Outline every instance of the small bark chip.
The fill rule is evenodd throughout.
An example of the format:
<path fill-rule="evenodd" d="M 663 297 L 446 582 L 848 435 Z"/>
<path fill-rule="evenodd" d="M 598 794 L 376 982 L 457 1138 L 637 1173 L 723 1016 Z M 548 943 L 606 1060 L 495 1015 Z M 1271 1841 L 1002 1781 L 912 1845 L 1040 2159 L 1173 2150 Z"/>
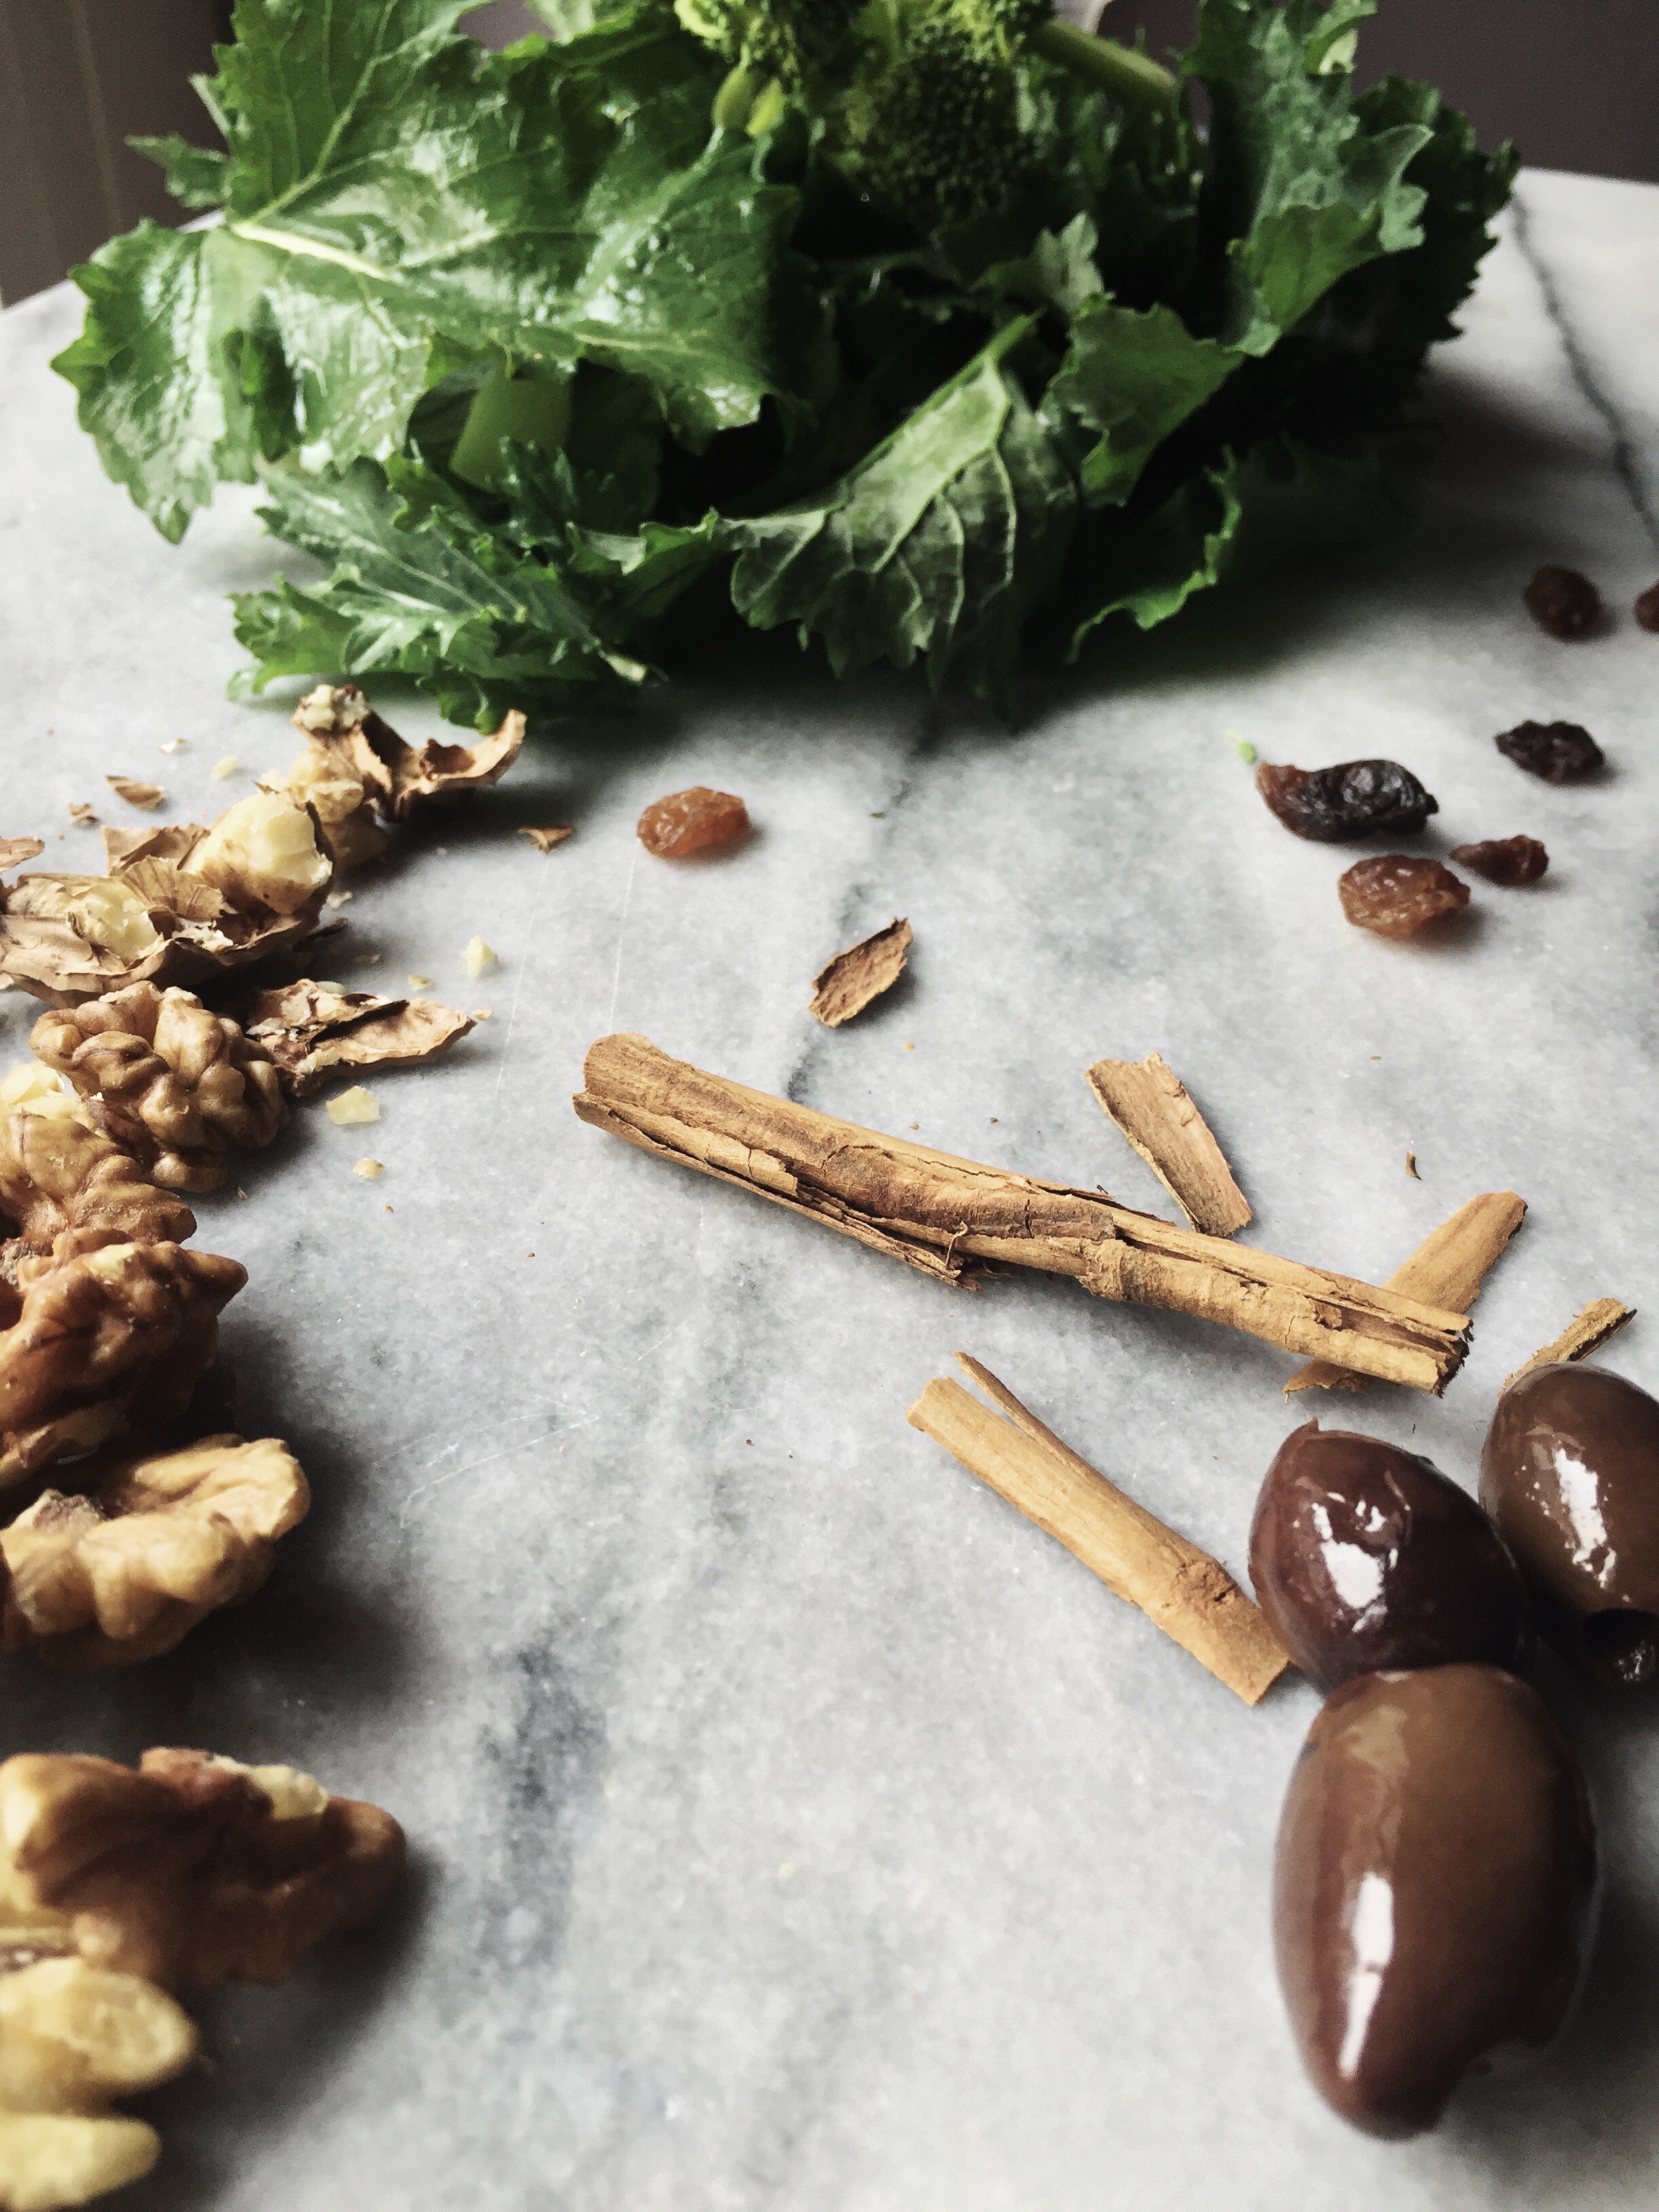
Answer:
<path fill-rule="evenodd" d="M 1604 765 L 1605 757 L 1594 738 L 1581 726 L 1561 720 L 1546 725 L 1528 720 L 1496 737 L 1497 748 L 1520 768 L 1546 781 L 1557 785 L 1589 776 Z"/>
<path fill-rule="evenodd" d="M 1537 881 L 1547 870 L 1549 856 L 1542 842 L 1522 835 L 1504 840 L 1485 841 L 1458 846 L 1452 850 L 1451 860 L 1497 884 L 1508 887 L 1523 886 Z"/>
<path fill-rule="evenodd" d="M 1522 594 L 1524 605 L 1534 620 L 1552 636 L 1565 641 L 1579 641 L 1591 635 L 1599 625 L 1603 608 L 1596 586 L 1583 573 L 1558 564 L 1547 563 L 1540 566 Z"/>
<path fill-rule="evenodd" d="M 1429 859 L 1389 854 L 1362 860 L 1341 875 L 1338 888 L 1344 913 L 1350 922 L 1390 939 L 1410 936 L 1443 916 L 1468 907 L 1469 888 L 1441 863 Z"/>
<path fill-rule="evenodd" d="M 905 968 L 913 936 L 908 920 L 896 917 L 890 925 L 832 958 L 814 979 L 810 1011 L 825 1027 L 837 1027 L 855 1016 L 894 984 Z"/>

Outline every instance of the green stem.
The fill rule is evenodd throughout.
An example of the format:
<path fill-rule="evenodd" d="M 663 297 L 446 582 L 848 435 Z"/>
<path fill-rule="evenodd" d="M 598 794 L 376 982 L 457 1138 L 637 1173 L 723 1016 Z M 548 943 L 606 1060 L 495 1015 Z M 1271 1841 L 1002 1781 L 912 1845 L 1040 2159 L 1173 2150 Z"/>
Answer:
<path fill-rule="evenodd" d="M 515 374 L 498 362 L 476 394 L 449 464 L 455 474 L 483 488 L 492 487 L 500 474 L 503 439 L 536 446 L 550 456 L 560 449 L 568 428 L 570 408 L 568 377 L 562 372 L 534 369 Z"/>
<path fill-rule="evenodd" d="M 1029 44 L 1048 60 L 1071 70 L 1126 105 L 1154 106 L 1169 111 L 1173 108 L 1176 88 L 1176 77 L 1144 53 L 1084 30 L 1058 17 L 1043 21 L 1031 35 Z"/>

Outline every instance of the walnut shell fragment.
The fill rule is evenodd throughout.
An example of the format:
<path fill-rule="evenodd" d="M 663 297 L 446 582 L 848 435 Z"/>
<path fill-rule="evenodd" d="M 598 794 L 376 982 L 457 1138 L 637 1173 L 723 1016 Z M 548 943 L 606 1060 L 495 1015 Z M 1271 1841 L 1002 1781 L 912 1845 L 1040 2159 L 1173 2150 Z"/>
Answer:
<path fill-rule="evenodd" d="M 832 958 L 813 980 L 810 1011 L 822 1024 L 834 1029 L 852 1018 L 894 984 L 905 968 L 913 935 L 908 919 L 896 918 L 890 925 Z"/>
<path fill-rule="evenodd" d="M 0 895 L 0 971 L 50 1006 L 68 1006 L 138 981 L 182 987 L 262 958 L 313 930 L 334 870 L 314 816 L 283 798 L 260 791 L 231 808 L 210 829 L 196 823 L 103 833 L 108 875 L 25 874 Z"/>
<path fill-rule="evenodd" d="M 98 1243 L 179 1243 L 195 1232 L 195 1216 L 181 1200 L 154 1185 L 134 1157 L 94 1124 L 89 1107 L 64 1087 L 57 1073 L 36 1061 L 15 1067 L 0 1083 L 0 1209 L 10 1217 L 24 1243 L 34 1251 L 46 1253 L 66 1229 L 80 1232 L 82 1249 Z"/>
<path fill-rule="evenodd" d="M 290 1097 L 306 1097 L 341 1070 L 423 1064 L 441 1055 L 475 1025 L 473 1018 L 429 1000 L 381 999 L 368 994 L 343 992 L 308 979 L 255 994 L 245 1012 L 248 1038 L 270 1057 Z"/>
<path fill-rule="evenodd" d="M 411 747 L 376 714 L 359 686 L 322 684 L 301 699 L 292 717 L 295 726 L 310 740 L 349 767 L 383 817 L 403 822 L 427 805 L 452 805 L 471 792 L 495 784 L 506 772 L 521 750 L 526 727 L 524 714 L 511 709 L 496 732 L 471 747 L 429 740 L 418 748 Z"/>
<path fill-rule="evenodd" d="M 197 2027 L 172 1997 L 139 1977 L 102 1970 L 74 1955 L 33 1957 L 0 1972 L 0 2205 L 35 2212 L 80 2205 L 149 2172 L 161 2152 L 160 2138 L 148 2124 L 112 2112 L 112 2100 L 154 2087 L 181 2073 L 197 2056 Z"/>
<path fill-rule="evenodd" d="M 31 1047 L 40 1062 L 58 1073 L 88 1104 L 94 1121 L 161 1186 L 199 1193 L 218 1188 L 226 1178 L 225 1147 L 263 1148 L 285 1127 L 288 1113 L 276 1069 L 261 1045 L 248 1039 L 234 1022 L 213 1013 L 188 992 L 140 982 L 73 1008 L 42 1014 L 31 1033 Z"/>
<path fill-rule="evenodd" d="M 45 849 L 44 841 L 37 837 L 25 836 L 9 838 L 0 838 L 0 871 L 8 870 L 39 856 Z"/>
<path fill-rule="evenodd" d="M 10 1325 L 0 1329 L 0 1486 L 9 1486 L 65 1455 L 94 1449 L 131 1422 L 143 1426 L 181 1414 L 217 1347 L 217 1316 L 247 1279 L 239 1262 L 172 1244 L 102 1243 L 89 1251 L 72 1232 L 60 1238 L 49 1256 L 23 1259 L 3 1293 Z"/>
<path fill-rule="evenodd" d="M 152 782 L 124 775 L 108 775 L 105 780 L 111 789 L 125 803 L 144 811 L 153 811 L 164 802 L 166 794 L 162 787 Z"/>
<path fill-rule="evenodd" d="M 249 1766 L 197 1750 L 160 1748 L 145 1752 L 136 1771 L 98 1757 L 23 1753 L 0 1765 L 0 1905 L 24 1923 L 55 1915 L 81 1956 L 99 1967 L 140 1975 L 163 1986 L 209 1986 L 230 1978 L 272 1986 L 288 1979 L 303 1954 L 328 1935 L 364 1923 L 384 1904 L 404 1863 L 404 1838 L 396 1820 L 373 1805 L 331 1796 L 310 1777 L 283 1765 Z"/>
<path fill-rule="evenodd" d="M 80 1669 L 133 1663 L 173 1648 L 210 1611 L 252 1597 L 270 1574 L 276 1543 L 305 1516 L 310 1493 L 300 1466 L 277 1438 L 250 1443 L 223 1434 L 160 1456 L 124 1460 L 70 1494 L 49 1488 L 0 1535 L 8 1583 L 0 1609 L 0 1649 L 35 1648 L 53 1662 Z"/>

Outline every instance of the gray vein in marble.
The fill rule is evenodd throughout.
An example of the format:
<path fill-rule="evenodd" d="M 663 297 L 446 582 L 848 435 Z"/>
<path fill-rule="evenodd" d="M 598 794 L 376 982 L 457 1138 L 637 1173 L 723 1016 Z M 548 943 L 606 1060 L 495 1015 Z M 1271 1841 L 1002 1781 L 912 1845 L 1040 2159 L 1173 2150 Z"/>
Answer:
<path fill-rule="evenodd" d="M 1638 469 L 1637 441 L 1602 380 L 1595 374 L 1586 349 L 1574 327 L 1547 260 L 1536 245 L 1524 186 L 1517 185 L 1511 204 L 1511 227 L 1515 241 L 1537 282 L 1542 303 L 1559 336 L 1576 386 L 1607 428 L 1612 468 L 1656 550 L 1659 551 L 1659 517 L 1650 501 Z"/>

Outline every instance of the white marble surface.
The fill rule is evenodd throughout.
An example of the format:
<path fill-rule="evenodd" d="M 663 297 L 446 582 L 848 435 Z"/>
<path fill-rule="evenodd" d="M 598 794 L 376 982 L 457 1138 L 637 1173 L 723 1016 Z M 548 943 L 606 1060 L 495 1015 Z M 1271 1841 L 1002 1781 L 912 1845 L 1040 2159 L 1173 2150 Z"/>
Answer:
<path fill-rule="evenodd" d="M 250 1424 L 295 1442 L 318 1500 L 261 1597 L 132 1676 L 75 1685 L 7 1661 L 1 1749 L 188 1743 L 301 1764 L 404 1819 L 416 1866 L 394 1914 L 319 1954 L 282 1993 L 237 1992 L 205 2008 L 216 2069 L 151 2100 L 168 2148 L 134 2211 L 456 2212 L 1275 2212 L 1285 2203 L 1396 2212 L 1649 2205 L 1659 2134 L 1659 1757 L 1652 1701 L 1595 1711 L 1552 1676 L 1602 1804 L 1611 1878 L 1605 1938 L 1579 2024 L 1544 2071 L 1469 2095 L 1435 2137 L 1399 2148 L 1360 2140 L 1325 2114 L 1297 2072 L 1272 1975 L 1265 1890 L 1279 1793 L 1315 1698 L 1297 1684 L 1252 1715 L 902 1420 L 920 1385 L 969 1347 L 1115 1476 L 1241 1571 L 1255 1486 L 1287 1426 L 1281 1355 L 1194 1323 L 1093 1304 L 1066 1284 L 1012 1279 L 972 1300 L 579 1126 L 567 1104 L 589 1040 L 630 1026 L 709 1067 L 964 1152 L 1164 1202 L 1086 1091 L 1088 1060 L 1162 1049 L 1205 1103 L 1258 1210 L 1252 1241 L 1376 1279 L 1471 1192 L 1512 1184 L 1533 1213 L 1481 1301 L 1474 1354 L 1443 1404 L 1378 1389 L 1351 1414 L 1468 1479 L 1497 1382 L 1593 1294 L 1658 1303 L 1654 999 L 1659 646 L 1626 612 L 1659 570 L 1659 191 L 1535 174 L 1433 391 L 1451 435 L 1414 537 L 1272 593 L 1207 605 L 1076 684 L 1045 688 L 1018 736 L 898 679 L 837 688 L 778 647 L 540 750 L 489 801 L 365 880 L 324 970 L 380 983 L 414 969 L 495 1015 L 442 1068 L 378 1083 L 386 1117 L 369 1143 L 312 1111 L 203 1212 L 201 1239 L 252 1270 L 225 1330 Z M 227 706 L 235 652 L 221 592 L 267 575 L 273 556 L 232 497 L 170 551 L 101 476 L 45 362 L 76 320 L 63 290 L 2 318 L 0 611 L 6 722 L 0 831 L 67 830 L 55 862 L 88 850 L 64 813 L 113 771 L 160 777 L 182 818 L 247 788 L 207 780 L 223 752 L 261 770 L 290 754 L 283 705 Z M 1436 846 L 1524 830 L 1547 840 L 1553 872 L 1534 892 L 1478 889 L 1468 927 L 1436 946 L 1381 944 L 1341 921 L 1334 853 L 1288 839 L 1256 801 L 1226 730 L 1305 765 L 1380 751 L 1407 761 L 1441 798 Z M 758 835 L 725 864 L 676 869 L 644 855 L 631 830 L 644 800 L 696 780 L 744 793 Z M 828 954 L 897 911 L 917 934 L 910 981 L 847 1031 L 815 1029 L 805 987 Z M 1621 616 L 1608 638 L 1564 648 L 1526 622 L 1517 592 L 1540 558 L 1586 564 Z M 1492 735 L 1525 716 L 1584 720 L 1612 763 L 1601 784 L 1552 791 L 1499 758 Z M 1644 1317 L 1608 1359 L 1653 1385 L 1655 1324 Z M 576 839 L 543 858 L 512 828 L 569 815 Z M 500 972 L 469 985 L 459 950 L 476 931 L 500 951 Z M 20 1054 L 32 1009 L 11 999 L 6 1043 Z"/>

